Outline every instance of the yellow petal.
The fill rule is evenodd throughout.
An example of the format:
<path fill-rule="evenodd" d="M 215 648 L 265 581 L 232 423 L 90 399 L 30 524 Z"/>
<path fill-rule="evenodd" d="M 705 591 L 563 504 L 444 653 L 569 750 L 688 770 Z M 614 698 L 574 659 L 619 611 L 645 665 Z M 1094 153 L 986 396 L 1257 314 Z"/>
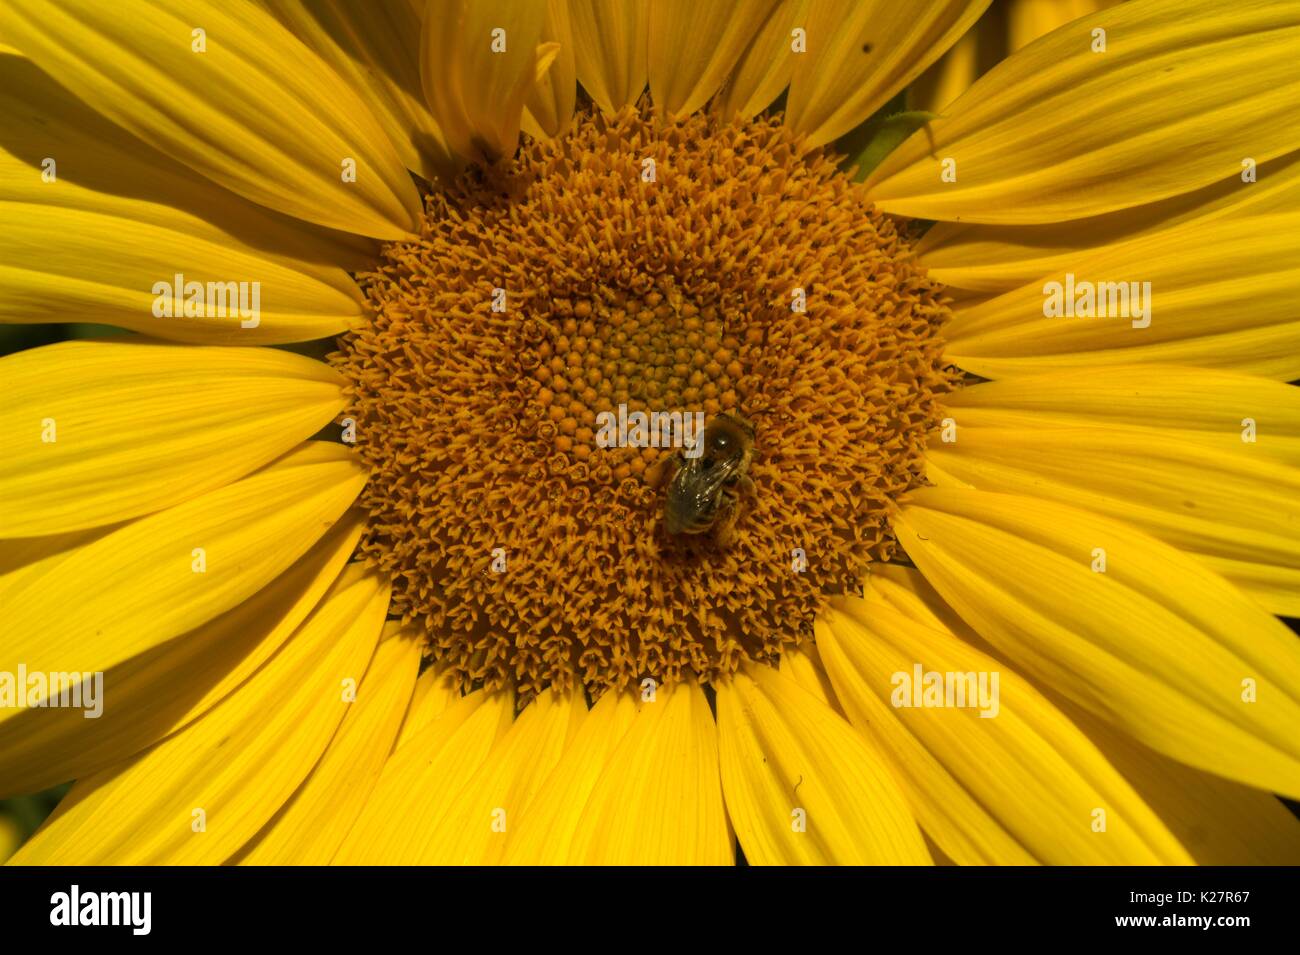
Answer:
<path fill-rule="evenodd" d="M 587 715 L 557 764 L 529 804 L 529 810 L 519 822 L 506 845 L 503 862 L 514 865 L 560 865 L 574 861 L 570 852 L 575 833 L 584 823 L 586 806 L 610 756 L 631 726 L 638 706 L 632 693 L 606 692 Z"/>
<path fill-rule="evenodd" d="M 989 4 L 989 0 L 942 0 L 918 6 L 883 0 L 818 0 L 810 5 L 806 23 L 807 52 L 797 56 L 790 84 L 786 122 L 797 133 L 808 133 L 808 147 L 827 144 L 856 127 L 919 75 L 973 25 Z"/>
<path fill-rule="evenodd" d="M 729 814 L 748 862 L 758 865 L 800 864 L 929 865 L 931 860 L 901 789 L 879 754 L 865 743 L 841 716 L 792 680 L 761 664 L 740 672 L 717 690 L 718 726 L 723 784 Z"/>
<path fill-rule="evenodd" d="M 4 601 L 9 593 L 15 593 L 29 582 L 36 579 L 78 551 L 117 530 L 116 526 L 56 535 L 11 539 L 0 539 L 0 602 Z"/>
<path fill-rule="evenodd" d="M 452 150 L 463 159 L 490 163 L 515 153 L 525 98 L 536 81 L 538 53 L 547 7 L 541 3 L 512 3 L 502 0 L 431 0 L 422 26 L 421 73 L 425 97 Z"/>
<path fill-rule="evenodd" d="M 893 521 L 901 544 L 941 595 L 1022 672 L 1057 691 L 1150 746 L 1183 762 L 1248 784 L 1293 796 L 1300 793 L 1300 747 L 1293 728 L 1300 723 L 1300 651 L 1289 629 L 1195 559 L 1121 523 L 1082 510 L 1032 498 L 970 490 L 928 488 L 915 492 Z"/>
<path fill-rule="evenodd" d="M 924 576 L 914 568 L 903 565 L 875 563 L 870 566 L 870 574 L 864 585 L 864 592 L 869 588 L 870 593 L 896 611 L 931 628 L 949 632 L 957 636 L 965 643 L 987 653 L 993 652 L 989 646 L 938 593 Z"/>
<path fill-rule="evenodd" d="M 0 32 L 38 65 L 97 111 L 210 179 L 255 202 L 308 221 L 384 239 L 399 239 L 413 231 L 422 211 L 416 191 L 382 129 L 352 88 L 268 13 L 249 3 L 235 7 L 213 0 L 123 0 L 109 6 L 89 0 L 36 0 L 0 8 Z M 344 160 L 355 160 L 356 181 L 344 181 Z"/>
<path fill-rule="evenodd" d="M 1300 231 L 1295 214 L 1288 213 L 1189 223 L 1133 240 L 1068 257 L 1067 271 L 1041 277 L 1004 294 L 960 311 L 946 329 L 948 359 L 962 368 L 989 378 L 1060 368 L 1155 362 L 1229 368 L 1288 381 L 1300 376 L 1300 321 L 1287 303 L 1300 293 Z M 1084 313 L 1088 294 L 1096 300 Z"/>
<path fill-rule="evenodd" d="M 731 865 L 734 860 L 734 841 L 724 808 L 718 765 L 716 726 L 701 688 L 691 680 L 671 689 L 659 688 L 655 701 L 642 703 L 632 725 L 609 757 L 585 807 L 570 850 L 569 861 L 582 865 Z"/>
<path fill-rule="evenodd" d="M 24 834 L 16 821 L 10 815 L 0 815 L 0 864 L 10 858 L 22 843 Z"/>
<path fill-rule="evenodd" d="M 651 94 L 656 105 L 665 108 L 669 115 L 689 115 L 702 107 L 718 90 L 769 17 L 776 11 L 778 0 L 738 0 L 725 4 L 700 3 L 696 0 L 657 0 L 650 7 L 648 26 L 648 75 Z"/>
<path fill-rule="evenodd" d="M 918 260 L 927 267 L 931 277 L 947 286 L 987 293 L 1003 293 L 1047 276 L 1065 274 L 1082 255 L 1159 233 L 1178 226 L 1295 209 L 1300 205 L 1300 150 L 1258 165 L 1256 182 L 1245 182 L 1234 176 L 1199 190 L 1152 203 L 1062 224 L 1030 225 L 991 225 L 945 222 L 934 225 L 916 245 Z"/>
<path fill-rule="evenodd" d="M 0 375 L 6 382 L 6 402 L 0 410 L 0 430 L 14 438 L 0 472 L 0 537 L 61 533 L 109 524 L 159 510 L 223 486 L 242 477 L 312 436 L 345 405 L 341 378 L 327 365 L 286 351 L 250 348 L 203 348 L 130 341 L 68 341 L 0 358 Z"/>
<path fill-rule="evenodd" d="M 509 693 L 479 691 L 467 696 L 451 706 L 386 761 L 380 779 L 334 858 L 334 864 L 388 865 L 423 864 L 436 857 L 437 847 L 432 843 L 436 825 L 452 805 L 461 782 L 472 777 L 513 723 L 514 701 Z"/>
<path fill-rule="evenodd" d="M 562 134 L 572 122 L 576 100 L 576 63 L 568 0 L 548 0 L 547 13 L 542 32 L 543 44 L 558 44 L 554 61 L 528 90 L 523 121 L 523 129 L 536 138 L 550 138 Z"/>
<path fill-rule="evenodd" d="M 1251 452 L 1294 466 L 1300 466 L 1300 392 L 1289 385 L 1225 370 L 1138 365 L 1062 371 L 970 386 L 945 397 L 944 402 L 957 425 L 958 444 L 965 427 L 1056 429 L 1088 427 L 1121 430 L 1154 438 L 1163 434 L 1234 457 L 1243 445 L 1243 433 L 1250 434 L 1246 419 L 1255 425 Z"/>
<path fill-rule="evenodd" d="M 118 214 L 134 214 L 135 208 L 101 212 L 88 209 L 0 200 L 0 324 L 41 321 L 109 323 L 159 338 L 206 344 L 251 345 L 302 341 L 337 334 L 358 323 L 363 310 L 355 295 L 310 273 L 291 268 L 220 235 L 196 235 L 187 230 L 183 220 L 167 226 Z"/>
<path fill-rule="evenodd" d="M 991 6 L 975 25 L 936 63 L 907 89 L 907 109 L 939 113 L 943 111 L 973 84 L 975 80 L 1013 52 L 1074 19 L 1113 5 L 1119 0 L 1009 0 Z"/>
<path fill-rule="evenodd" d="M 1294 865 L 1300 857 L 1300 822 L 1273 794 L 1234 783 L 1168 759 L 1074 706 L 1062 702 L 1063 709 L 1080 728 L 1090 736 L 1188 850 L 1199 865 Z"/>
<path fill-rule="evenodd" d="M 1110 763 L 1124 776 L 1159 819 L 1200 864 L 1288 864 L 1300 857 L 1300 822 L 1271 794 L 1237 784 L 1178 763 L 1142 745 L 1076 705 L 1040 686 L 1052 703 L 1095 743 Z M 892 608 L 922 624 L 955 633 L 964 643 L 989 655 L 996 654 L 939 595 L 918 571 L 904 566 L 878 564 L 873 566 L 868 590 Z"/>
<path fill-rule="evenodd" d="M 343 292 L 356 285 L 343 269 L 360 269 L 373 262 L 380 248 L 375 240 L 311 224 L 244 199 L 127 132 L 79 100 L 27 58 L 0 55 L 0 200 L 78 209 L 146 223 L 214 241 L 226 241 L 316 277 Z"/>
<path fill-rule="evenodd" d="M 782 0 L 766 18 L 747 50 L 743 52 L 732 76 L 725 86 L 720 98 L 722 115 L 749 119 L 770 105 L 788 85 L 798 55 L 792 47 L 794 28 L 805 25 L 810 0 Z"/>
<path fill-rule="evenodd" d="M 399 748 L 431 723 L 449 707 L 463 698 L 458 683 L 450 670 L 431 665 L 419 674 L 394 747 Z"/>
<path fill-rule="evenodd" d="M 221 864 L 238 851 L 286 801 L 315 764 L 347 712 L 343 684 L 361 682 L 376 644 L 388 604 L 389 586 L 375 575 L 346 572 L 325 602 L 278 653 L 242 687 L 198 721 L 126 763 L 78 781 L 47 822 L 11 862 L 15 864 Z"/>
<path fill-rule="evenodd" d="M 958 416 L 959 440 L 931 445 L 926 456 L 950 475 L 978 489 L 1011 493 L 1028 493 L 1115 517 L 1207 562 L 1276 614 L 1300 615 L 1300 517 L 1294 502 L 1300 499 L 1300 470 L 1259 455 L 1252 444 L 1239 441 L 1229 453 L 1162 434 L 1143 434 L 1105 429 L 962 428 Z M 1258 591 L 1252 585 L 1257 575 L 1267 584 Z"/>
<path fill-rule="evenodd" d="M 832 684 L 821 660 L 819 651 L 815 642 L 809 641 L 806 645 L 793 649 L 787 649 L 782 654 L 778 669 L 782 675 L 791 679 L 825 705 L 841 716 L 844 715 L 835 696 Z"/>
<path fill-rule="evenodd" d="M 847 598 L 818 625 L 817 637 L 834 686 L 854 725 L 876 744 L 903 786 L 929 836 L 958 864 L 1189 864 L 1191 858 L 1095 745 L 1025 679 L 949 632 L 895 610 L 869 583 L 866 599 Z M 977 693 L 964 708 L 918 705 L 928 673 L 970 680 L 961 687 Z"/>
<path fill-rule="evenodd" d="M 1264 563 L 1258 560 L 1239 560 L 1219 555 L 1197 555 L 1204 564 L 1233 583 L 1267 609 L 1276 614 L 1287 616 L 1300 616 L 1300 588 L 1294 568 L 1273 563 Z"/>
<path fill-rule="evenodd" d="M 422 19 L 411 4 L 385 2 L 359 6 L 346 0 L 326 0 L 305 4 L 297 0 L 260 0 L 290 31 L 328 64 L 349 85 L 360 92 L 406 167 L 430 179 L 452 177 L 458 165 L 420 93 L 419 45 L 413 41 L 420 33 Z"/>
<path fill-rule="evenodd" d="M 35 792 L 68 780 L 81 778 L 132 755 L 193 721 L 229 695 L 272 656 L 310 613 L 336 578 L 354 549 L 363 527 L 359 516 L 349 515 L 283 574 L 247 600 L 207 624 L 111 668 L 102 677 L 107 699 L 98 718 L 86 719 L 82 710 L 71 708 L 31 708 L 0 724 L 0 794 Z"/>
<path fill-rule="evenodd" d="M 381 641 L 341 725 L 316 767 L 238 858 L 241 865 L 326 865 L 342 842 L 380 774 L 410 698 L 418 668 L 422 645 L 408 632 L 396 632 Z"/>
<path fill-rule="evenodd" d="M 0 671 L 15 672 L 18 663 L 25 663 L 29 672 L 93 672 L 106 670 L 202 624 L 249 598 L 290 566 L 340 518 L 366 480 L 352 453 L 340 445 L 311 442 L 261 471 L 221 489 L 128 524 L 76 550 L 42 574 L 6 592 L 6 611 L 0 622 Z M 0 708 L 0 723 L 19 712 L 12 708 Z"/>
<path fill-rule="evenodd" d="M 569 0 L 572 33 L 574 44 L 577 78 L 594 102 L 606 113 L 616 113 L 625 106 L 636 103 L 647 84 L 647 47 L 649 3 L 629 3 L 624 0 Z"/>
<path fill-rule="evenodd" d="M 499 863 L 515 831 L 529 816 L 533 798 L 580 727 L 588 709 L 581 689 L 570 693 L 545 692 L 529 703 L 471 778 L 446 782 L 449 789 L 457 790 L 444 815 L 430 832 L 430 862 L 445 865 L 478 865 Z"/>
<path fill-rule="evenodd" d="M 1007 5 L 1007 39 L 1009 50 L 1013 52 L 1022 48 L 1042 36 L 1077 18 L 1114 5 L 1119 0 L 1012 0 Z"/>
<path fill-rule="evenodd" d="M 1218 0 L 1134 0 L 1074 21 L 1030 45 L 996 66 L 935 120 L 892 153 L 867 179 L 868 191 L 882 210 L 912 217 L 992 223 L 1045 223 L 1094 216 L 1188 192 L 1241 173 L 1244 158 L 1264 162 L 1300 146 L 1300 132 L 1289 119 L 1300 88 L 1293 55 L 1300 38 L 1300 9 L 1290 4 L 1225 5 Z M 1094 52 L 1097 29 L 1105 30 L 1105 52 Z M 944 177 L 946 160 L 956 175 Z"/>
<path fill-rule="evenodd" d="M 1006 55 L 1006 39 L 999 7 L 990 10 L 931 66 L 910 85 L 906 92 L 908 110 L 912 110 L 940 113 L 966 91 L 982 73 Z"/>

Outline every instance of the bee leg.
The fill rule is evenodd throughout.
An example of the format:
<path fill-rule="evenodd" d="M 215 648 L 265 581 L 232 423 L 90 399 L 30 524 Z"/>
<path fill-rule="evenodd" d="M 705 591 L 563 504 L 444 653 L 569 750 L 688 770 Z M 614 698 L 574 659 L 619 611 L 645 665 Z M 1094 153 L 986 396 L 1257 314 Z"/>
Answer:
<path fill-rule="evenodd" d="M 647 484 L 653 488 L 659 489 L 676 470 L 675 466 L 679 459 L 679 453 L 671 452 L 662 456 L 646 469 L 645 476 Z"/>
<path fill-rule="evenodd" d="M 742 475 L 736 483 L 735 490 L 724 491 L 725 497 L 723 510 L 713 528 L 713 539 L 717 547 L 725 549 L 734 542 L 736 535 L 735 526 L 742 512 L 741 496 L 751 499 L 756 498 L 756 487 L 748 475 Z"/>
<path fill-rule="evenodd" d="M 715 546 L 721 549 L 727 549 L 734 543 L 736 536 L 735 526 L 741 513 L 741 508 L 739 500 L 729 495 L 712 529 L 712 536 Z"/>

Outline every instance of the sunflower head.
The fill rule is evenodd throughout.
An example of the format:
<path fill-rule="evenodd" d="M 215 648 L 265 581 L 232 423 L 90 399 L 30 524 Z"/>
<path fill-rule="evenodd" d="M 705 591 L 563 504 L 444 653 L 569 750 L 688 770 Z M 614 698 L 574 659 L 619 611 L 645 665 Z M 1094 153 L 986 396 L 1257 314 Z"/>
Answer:
<path fill-rule="evenodd" d="M 939 287 L 913 262 L 903 229 L 876 210 L 827 149 L 806 150 L 777 115 L 726 122 L 714 111 L 671 120 L 645 102 L 610 116 L 588 107 L 562 137 L 526 145 L 511 162 L 470 170 L 428 198 L 419 240 L 388 246 L 382 266 L 361 278 L 374 317 L 346 337 L 330 361 L 346 375 L 358 446 L 373 475 L 361 498 L 371 517 L 361 550 L 394 579 L 394 609 L 433 634 L 435 659 L 452 667 L 465 685 L 516 686 L 525 694 L 577 681 L 594 693 L 645 678 L 672 684 L 689 670 L 710 681 L 748 660 L 770 661 L 811 635 L 812 622 L 831 594 L 857 588 L 869 562 L 892 556 L 889 504 L 921 481 L 925 437 L 941 418 L 939 398 L 950 386 L 939 331 L 947 314 Z M 740 415 L 754 424 L 753 488 L 730 547 L 706 536 L 666 533 L 660 471 L 676 452 L 665 446 L 600 446 L 598 421 L 621 414 Z"/>

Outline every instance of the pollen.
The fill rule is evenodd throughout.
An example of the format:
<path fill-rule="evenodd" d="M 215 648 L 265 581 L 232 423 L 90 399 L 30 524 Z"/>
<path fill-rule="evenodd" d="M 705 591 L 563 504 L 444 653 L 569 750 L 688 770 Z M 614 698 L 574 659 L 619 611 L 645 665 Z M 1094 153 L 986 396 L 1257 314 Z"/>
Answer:
<path fill-rule="evenodd" d="M 590 110 L 561 139 L 526 143 L 515 157 L 490 168 L 475 167 L 428 197 L 419 239 L 389 245 L 381 266 L 359 278 L 371 308 L 365 325 L 343 336 L 330 360 L 346 376 L 358 451 L 372 472 L 359 503 L 370 516 L 361 555 L 393 577 L 392 611 L 428 633 L 428 655 L 471 686 L 511 686 L 525 699 L 546 687 L 582 684 L 592 695 L 647 679 L 671 685 L 689 672 L 708 683 L 748 660 L 769 661 L 811 637 L 813 620 L 833 596 L 855 589 L 870 562 L 892 559 L 896 546 L 888 521 L 891 502 L 924 481 L 923 452 L 956 374 L 943 364 L 940 331 L 948 315 L 942 290 L 914 261 L 900 225 L 877 211 L 828 150 L 805 151 L 775 117 L 731 123 L 709 113 L 669 121 L 644 103 L 612 117 Z M 598 418 L 625 411 L 741 415 L 755 426 L 750 497 L 737 503 L 733 535 L 725 547 L 707 535 L 669 535 L 664 528 L 663 470 L 680 466 L 679 448 L 598 443 Z"/>

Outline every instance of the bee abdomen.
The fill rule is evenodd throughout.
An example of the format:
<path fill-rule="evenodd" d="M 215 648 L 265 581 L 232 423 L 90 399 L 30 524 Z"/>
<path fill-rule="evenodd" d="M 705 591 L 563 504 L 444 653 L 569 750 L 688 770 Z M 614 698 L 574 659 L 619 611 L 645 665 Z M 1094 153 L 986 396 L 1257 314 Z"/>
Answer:
<path fill-rule="evenodd" d="M 666 523 L 669 533 L 676 534 L 699 534 L 708 531 L 714 523 L 716 518 L 716 509 L 707 514 L 697 512 L 691 515 L 681 515 L 670 509 L 666 514 L 667 519 Z"/>

